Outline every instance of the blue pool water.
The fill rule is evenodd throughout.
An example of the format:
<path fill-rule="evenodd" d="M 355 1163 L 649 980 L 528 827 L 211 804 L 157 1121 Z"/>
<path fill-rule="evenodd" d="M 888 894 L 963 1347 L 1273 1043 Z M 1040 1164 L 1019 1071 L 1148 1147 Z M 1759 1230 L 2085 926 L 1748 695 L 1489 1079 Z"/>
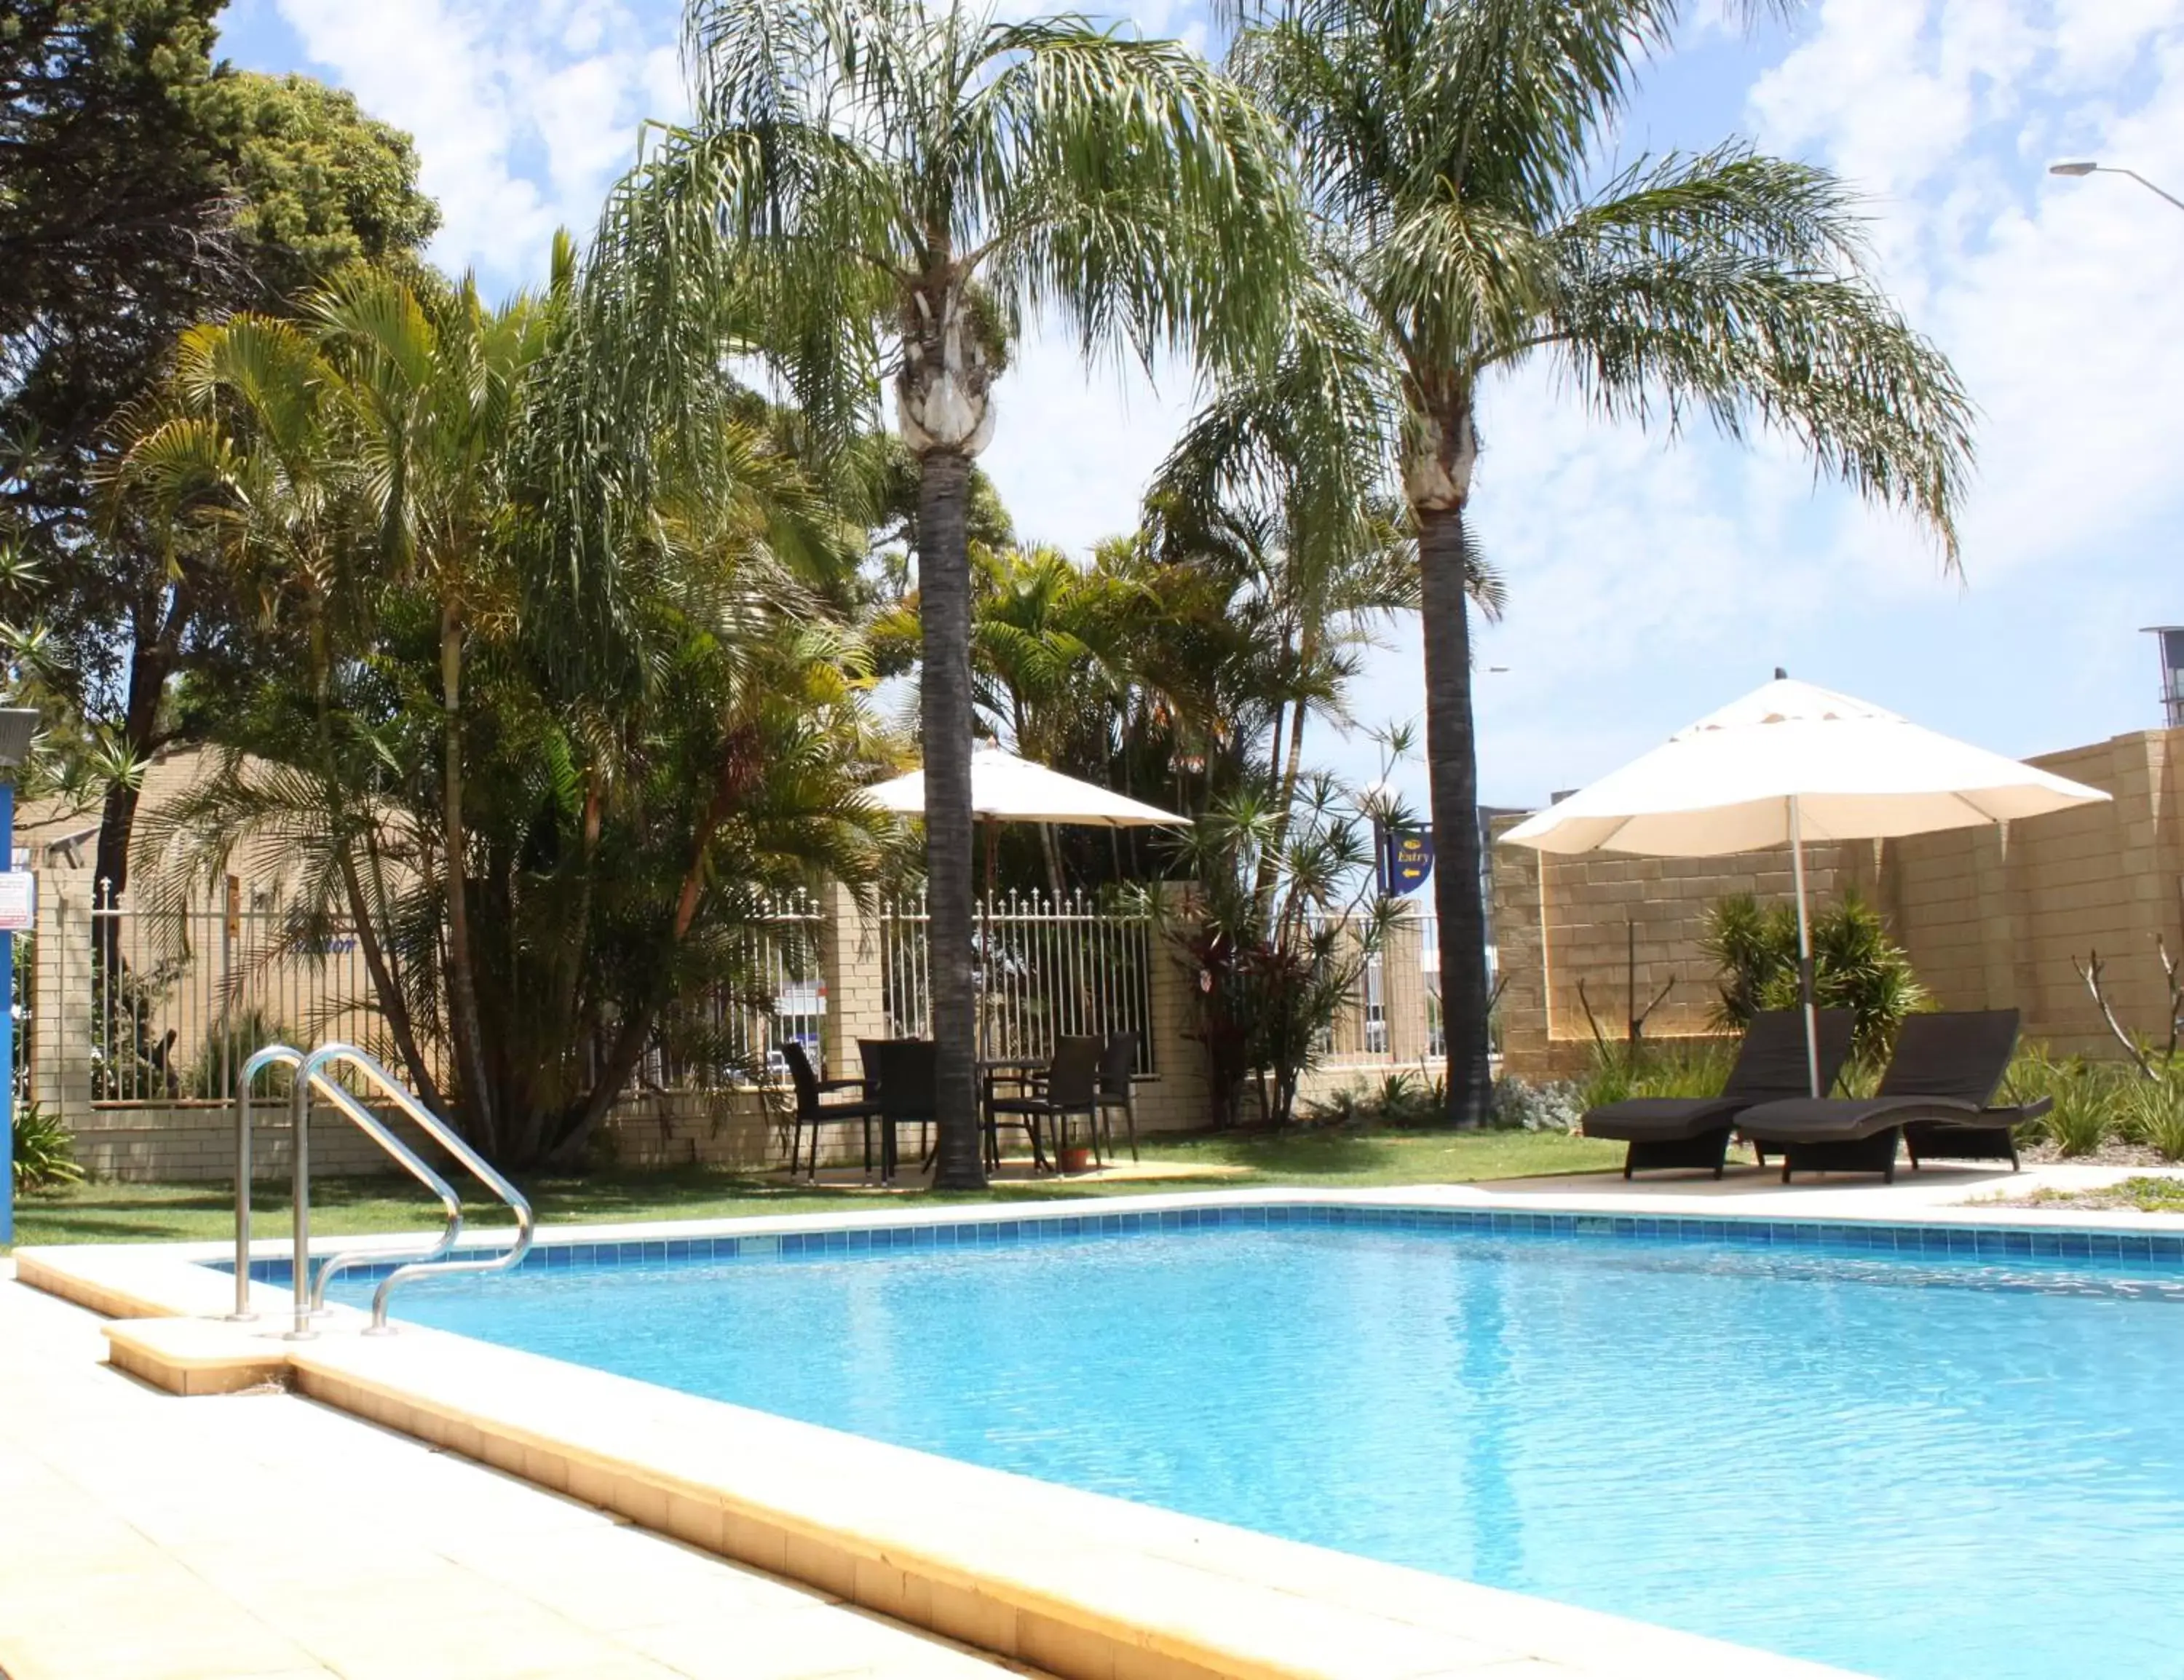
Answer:
<path fill-rule="evenodd" d="M 663 1262 L 406 1286 L 397 1314 L 489 1340 L 919 1449 L 1347 1550 L 1905 1680 L 2184 1676 L 2184 1272 L 2020 1258 L 2005 1261 L 1370 1228 L 1226 1228 L 1026 1244 Z"/>

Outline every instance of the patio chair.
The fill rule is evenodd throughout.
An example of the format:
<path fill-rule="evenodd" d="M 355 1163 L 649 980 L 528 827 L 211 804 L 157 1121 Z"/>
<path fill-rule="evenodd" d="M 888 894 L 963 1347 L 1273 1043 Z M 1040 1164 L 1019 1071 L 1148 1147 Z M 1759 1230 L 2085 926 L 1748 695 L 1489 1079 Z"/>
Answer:
<path fill-rule="evenodd" d="M 1801 1010 L 1755 1012 L 1719 1095 L 1709 1098 L 1640 1098 L 1603 1105 L 1586 1112 L 1580 1124 L 1585 1136 L 1627 1142 L 1623 1176 L 1628 1181 L 1635 1171 L 1675 1169 L 1709 1171 L 1717 1180 L 1723 1177 L 1728 1145 L 1741 1114 L 1758 1103 L 1809 1093 L 1810 1080 L 1803 1017 Z M 1849 1055 L 1853 1023 L 1851 1011 L 1819 1010 L 1817 1021 L 1821 1089 L 1830 1089 Z"/>
<path fill-rule="evenodd" d="M 1084 1115 L 1095 1163 L 1104 1164 L 1099 1145 L 1099 1078 L 1104 1044 L 1100 1037 L 1067 1036 L 1059 1038 L 1041 1089 L 1017 1096 L 992 1098 L 987 1102 L 988 1160 L 997 1167 L 999 1160 L 998 1131 L 1003 1124 L 1020 1126 L 1029 1136 L 1036 1163 L 1041 1157 L 1039 1121 L 1053 1121 L 1057 1171 L 1067 1141 L 1067 1121 L 1073 1115 Z"/>
<path fill-rule="evenodd" d="M 1134 1080 L 1139 1039 L 1135 1032 L 1120 1032 L 1109 1036 L 1099 1062 L 1096 1100 L 1107 1153 L 1113 1153 L 1112 1116 L 1118 1109 L 1124 1115 L 1129 1149 L 1134 1163 L 1139 1159 L 1134 1115 Z"/>
<path fill-rule="evenodd" d="M 898 1160 L 898 1126 L 915 1123 L 922 1128 L 937 1124 L 936 1044 L 927 1039 L 860 1040 L 861 1055 L 869 1081 L 877 1081 L 877 1090 L 872 1093 L 881 1120 L 881 1182 L 892 1182 Z"/>
<path fill-rule="evenodd" d="M 2015 1009 L 1912 1015 L 1900 1026 L 1895 1052 L 1874 1095 L 1866 1099 L 1774 1101 L 1747 1110 L 1738 1123 L 1745 1136 L 1784 1154 L 1782 1182 L 1788 1183 L 1794 1171 L 1868 1171 L 1892 1183 L 1898 1147 L 1910 1126 L 1921 1127 L 1920 1152 L 1930 1157 L 1974 1147 L 1993 1152 L 1996 1135 L 2047 1111 L 2048 1102 L 1990 1107 L 2014 1053 L 2020 1017 Z M 2002 1152 L 2014 1163 L 2014 1150 L 2005 1143 Z"/>
<path fill-rule="evenodd" d="M 780 1046 L 795 1092 L 795 1108 L 792 1118 L 791 1176 L 794 1177 L 804 1132 L 809 1128 L 812 1135 L 809 1179 L 815 1179 L 822 1129 L 827 1126 L 862 1125 L 865 1172 L 868 1177 L 872 1171 L 872 1127 L 880 1111 L 877 1104 L 868 1100 L 828 1104 L 822 1100 L 827 1092 L 856 1087 L 861 1082 L 843 1080 L 822 1081 L 817 1076 L 802 1044 L 790 1039 Z"/>

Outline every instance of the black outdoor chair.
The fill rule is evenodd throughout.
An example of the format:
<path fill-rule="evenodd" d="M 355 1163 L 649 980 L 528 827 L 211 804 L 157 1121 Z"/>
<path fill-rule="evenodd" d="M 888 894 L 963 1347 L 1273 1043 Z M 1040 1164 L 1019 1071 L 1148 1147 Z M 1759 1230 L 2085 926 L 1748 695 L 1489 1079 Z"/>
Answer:
<path fill-rule="evenodd" d="M 1637 1171 L 1674 1169 L 1705 1170 L 1721 1178 L 1730 1137 L 1743 1111 L 1762 1102 L 1809 1094 L 1811 1082 L 1802 1010 L 1759 1011 L 1752 1016 L 1720 1095 L 1710 1098 L 1641 1098 L 1611 1104 L 1587 1111 L 1581 1122 L 1584 1135 L 1627 1142 L 1624 1179 Z M 1830 1090 L 1849 1054 L 1854 1020 L 1850 1010 L 1828 1010 L 1817 1012 L 1821 1090 Z"/>
<path fill-rule="evenodd" d="M 817 1076 L 802 1044 L 791 1039 L 780 1046 L 795 1090 L 795 1107 L 792 1120 L 791 1176 L 795 1173 L 804 1132 L 809 1127 L 812 1136 L 808 1177 L 815 1180 L 822 1130 L 827 1126 L 861 1125 L 863 1134 L 864 1169 L 868 1177 L 872 1168 L 872 1122 L 880 1114 L 878 1105 L 867 1099 L 830 1104 L 822 1101 L 826 1092 L 857 1087 L 861 1082 L 843 1080 L 822 1081 Z"/>
<path fill-rule="evenodd" d="M 1783 1182 L 1795 1171 L 1876 1171 L 1892 1183 L 1899 1143 L 1915 1127 L 1920 1136 L 1913 1157 L 1984 1158 L 2016 1160 L 2010 1128 L 2045 1114 L 2053 1104 L 2046 1097 L 2029 1104 L 1989 1106 L 2014 1056 L 2020 1018 L 2016 1010 L 1913 1014 L 1900 1026 L 1893 1055 L 1874 1096 L 1869 1099 L 1775 1101 L 1748 1109 L 1738 1124 L 1747 1138 L 1784 1153 Z"/>
<path fill-rule="evenodd" d="M 912 1123 L 926 1128 L 937 1123 L 936 1045 L 929 1039 L 860 1040 L 861 1058 L 866 1074 L 869 1098 L 877 1102 L 881 1124 L 881 1182 L 892 1182 L 898 1162 L 898 1127 Z"/>
<path fill-rule="evenodd" d="M 1067 1142 L 1067 1122 L 1072 1115 L 1081 1115 L 1085 1118 L 1089 1141 L 1096 1164 L 1105 1164 L 1099 1146 L 1100 1072 L 1104 1043 L 1098 1037 L 1066 1036 L 1060 1038 L 1040 1089 L 1020 1096 L 989 1098 L 986 1115 L 989 1161 L 999 1168 L 998 1129 L 1004 1124 L 1021 1126 L 1029 1137 L 1036 1163 L 1042 1160 L 1040 1121 L 1053 1121 L 1056 1169 Z"/>
<path fill-rule="evenodd" d="M 1139 1036 L 1133 1032 L 1117 1032 L 1108 1037 L 1099 1063 L 1096 1100 L 1107 1153 L 1113 1153 L 1112 1116 L 1118 1109 L 1124 1115 L 1128 1144 L 1134 1163 L 1139 1159 L 1134 1115 L 1134 1082 Z"/>

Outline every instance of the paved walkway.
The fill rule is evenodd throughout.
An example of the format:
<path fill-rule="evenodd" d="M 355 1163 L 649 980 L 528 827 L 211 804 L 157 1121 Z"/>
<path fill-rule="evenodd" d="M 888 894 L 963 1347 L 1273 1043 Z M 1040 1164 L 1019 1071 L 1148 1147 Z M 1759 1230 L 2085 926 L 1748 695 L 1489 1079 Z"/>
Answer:
<path fill-rule="evenodd" d="M 159 1394 L 98 1363 L 103 1348 L 96 1316 L 18 1283 L 0 1261 L 0 1671 L 10 1680 L 805 1680 L 805 1677 L 895 1676 L 905 1680 L 995 1680 L 994 1661 L 616 1521 L 597 1510 L 303 1399 L 278 1393 L 185 1400 Z"/>

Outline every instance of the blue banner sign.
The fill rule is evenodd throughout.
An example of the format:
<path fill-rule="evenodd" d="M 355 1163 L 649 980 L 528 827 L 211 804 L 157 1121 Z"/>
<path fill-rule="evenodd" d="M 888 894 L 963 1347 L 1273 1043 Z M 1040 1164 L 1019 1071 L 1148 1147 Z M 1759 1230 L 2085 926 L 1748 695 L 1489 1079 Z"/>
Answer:
<path fill-rule="evenodd" d="M 1431 833 L 1419 831 L 1394 831 L 1384 835 L 1382 876 L 1385 895 L 1394 897 L 1405 896 L 1417 890 L 1429 877 L 1434 864 L 1434 850 Z"/>

